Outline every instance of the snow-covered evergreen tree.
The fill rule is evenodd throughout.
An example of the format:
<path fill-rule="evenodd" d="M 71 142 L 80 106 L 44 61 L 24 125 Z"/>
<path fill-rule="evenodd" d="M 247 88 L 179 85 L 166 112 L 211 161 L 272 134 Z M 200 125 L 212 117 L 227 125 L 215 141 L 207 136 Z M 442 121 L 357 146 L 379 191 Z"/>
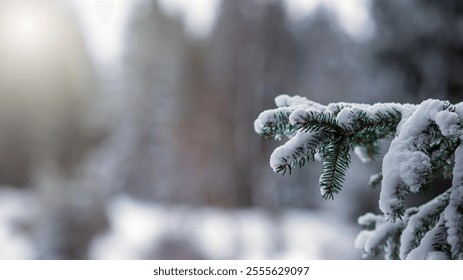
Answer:
<path fill-rule="evenodd" d="M 270 158 L 270 164 L 274 171 L 280 173 L 290 173 L 296 167 L 301 167 L 309 161 L 320 160 L 324 163 L 320 180 L 321 194 L 326 199 L 333 199 L 341 190 L 345 174 L 349 166 L 352 151 L 364 161 L 368 161 L 379 155 L 381 144 L 387 139 L 392 139 L 390 146 L 383 159 L 382 172 L 372 176 L 370 182 L 374 185 L 381 185 L 379 204 L 382 214 L 378 215 L 369 213 L 359 218 L 359 223 L 363 228 L 356 240 L 356 247 L 363 250 L 366 256 L 375 256 L 383 254 L 386 259 L 463 259 L 463 146 L 461 140 L 463 136 L 463 102 L 454 105 L 446 101 L 430 99 L 418 105 L 393 103 L 378 103 L 373 105 L 348 103 L 332 103 L 325 106 L 299 96 L 280 95 L 275 100 L 277 108 L 263 111 L 254 123 L 256 132 L 263 137 L 279 140 L 285 137 L 289 139 L 286 143 L 275 149 Z M 414 207 L 405 207 L 405 200 L 408 194 L 428 191 L 433 185 L 434 179 L 442 176 L 452 179 L 451 184 L 446 191 L 424 204 Z"/>

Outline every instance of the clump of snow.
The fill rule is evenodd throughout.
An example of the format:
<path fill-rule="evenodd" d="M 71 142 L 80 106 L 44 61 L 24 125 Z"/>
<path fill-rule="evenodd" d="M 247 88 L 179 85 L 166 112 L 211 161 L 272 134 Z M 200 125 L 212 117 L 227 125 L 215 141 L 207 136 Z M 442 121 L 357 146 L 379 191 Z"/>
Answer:
<path fill-rule="evenodd" d="M 358 218 L 358 224 L 366 228 L 360 232 L 355 240 L 354 244 L 356 248 L 363 251 L 367 255 L 374 255 L 376 249 L 380 247 L 392 233 L 402 226 L 402 223 L 390 223 L 386 221 L 382 216 L 376 215 L 372 213 L 368 213 Z"/>
<path fill-rule="evenodd" d="M 298 95 L 291 97 L 285 94 L 276 97 L 275 102 L 278 108 L 266 110 L 259 114 L 258 118 L 254 121 L 254 127 L 255 131 L 259 134 L 263 134 L 266 127 L 277 124 L 283 122 L 290 122 L 289 119 L 282 119 L 282 115 L 285 118 L 295 111 L 301 114 L 307 115 L 304 110 L 311 110 L 322 111 L 326 110 L 326 106 L 324 106 L 318 103 L 311 101 L 304 97 L 298 96 Z"/>
<path fill-rule="evenodd" d="M 451 136 L 455 137 L 458 136 L 459 127 L 459 123 L 460 121 L 457 113 L 448 111 L 442 111 L 438 113 L 437 113 L 435 117 L 435 121 L 443 135 L 446 136 Z"/>
<path fill-rule="evenodd" d="M 336 118 L 338 123 L 342 126 L 346 127 L 347 128 L 352 128 L 362 111 L 361 109 L 355 108 L 345 107 L 338 113 Z"/>
<path fill-rule="evenodd" d="M 420 151 L 416 151 L 411 153 L 410 157 L 404 161 L 400 163 L 400 177 L 403 182 L 410 187 L 411 192 L 417 192 L 423 184 L 425 180 L 426 174 L 430 173 L 431 166 L 431 162 L 429 156 L 424 153 Z"/>
<path fill-rule="evenodd" d="M 319 139 L 323 132 L 317 131 L 308 133 L 302 132 L 298 132 L 292 139 L 288 140 L 285 144 L 280 146 L 275 149 L 271 155 L 270 160 L 270 165 L 275 172 L 282 166 L 289 165 L 293 163 L 297 162 L 305 157 L 309 153 L 314 150 L 318 148 L 320 144 L 318 139 Z"/>
<path fill-rule="evenodd" d="M 422 172 L 428 167 L 428 160 L 420 154 L 413 155 L 420 146 L 424 146 L 430 139 L 423 136 L 422 133 L 431 123 L 439 111 L 442 111 L 445 105 L 443 101 L 430 99 L 421 103 L 413 113 L 407 118 L 403 116 L 399 127 L 397 131 L 397 135 L 392 141 L 389 150 L 384 157 L 382 169 L 383 177 L 379 204 L 382 211 L 388 216 L 395 217 L 395 211 L 403 207 L 404 188 L 409 182 L 412 191 L 418 190 L 417 181 L 417 176 L 413 175 L 414 168 L 407 168 L 407 164 L 419 164 L 420 167 L 416 170 Z M 409 163 L 410 158 L 414 159 Z"/>
<path fill-rule="evenodd" d="M 376 215 L 372 213 L 366 213 L 358 218 L 358 224 L 362 226 L 369 226 L 378 222 L 379 221 L 383 220 L 377 216 L 379 215 Z"/>
<path fill-rule="evenodd" d="M 445 224 L 447 228 L 447 241 L 451 247 L 451 251 L 455 256 L 460 249 L 462 245 L 462 235 L 463 233 L 461 227 L 463 223 L 463 214 L 461 210 L 463 203 L 463 187 L 459 186 L 452 191 L 449 204 L 444 212 L 444 216 L 446 220 Z"/>
<path fill-rule="evenodd" d="M 371 249 L 372 249 L 370 244 L 368 244 L 370 239 L 375 235 L 374 231 L 370 230 L 362 230 L 357 236 L 354 242 L 354 245 L 356 249 L 362 250 L 367 254 L 371 253 Z M 358 224 L 361 226 L 369 228 L 374 228 L 379 221 L 380 223 L 380 218 L 376 215 L 372 213 L 367 213 L 358 218 Z"/>
<path fill-rule="evenodd" d="M 320 104 L 307 99 L 307 98 L 299 96 L 300 95 L 290 96 L 286 94 L 283 94 L 278 96 L 275 99 L 275 103 L 277 107 L 298 107 L 313 108 L 323 110 L 327 107 Z"/>
<path fill-rule="evenodd" d="M 447 259 L 447 256 L 442 252 L 436 251 L 434 248 L 434 244 L 436 244 L 441 235 L 443 229 L 442 225 L 443 221 L 442 217 L 434 228 L 427 232 L 421 241 L 419 246 L 412 250 L 408 255 L 406 259 L 409 260 L 419 260 L 442 259 Z"/>
<path fill-rule="evenodd" d="M 308 112 L 305 110 L 307 109 L 299 108 L 292 112 L 289 118 L 289 122 L 294 125 L 302 123 L 306 121 L 308 117 Z"/>
<path fill-rule="evenodd" d="M 365 251 L 366 254 L 371 253 L 363 248 L 367 247 L 366 246 L 366 244 L 370 238 L 374 235 L 374 231 L 362 230 L 357 236 L 354 242 L 354 246 L 356 249 Z"/>
<path fill-rule="evenodd" d="M 288 95 L 286 94 L 282 94 L 276 97 L 275 98 L 275 103 L 277 107 L 286 107 L 291 106 L 290 104 L 291 100 L 300 99 L 300 97 L 299 96 L 292 98 Z M 304 99 L 303 101 L 305 101 Z"/>
<path fill-rule="evenodd" d="M 258 117 L 255 121 L 254 124 L 255 133 L 261 134 L 265 133 L 264 128 L 270 125 L 274 124 L 274 125 L 282 121 L 281 118 L 283 114 L 283 116 L 287 116 L 294 110 L 291 108 L 281 108 L 277 109 L 272 109 L 261 112 Z"/>
<path fill-rule="evenodd" d="M 458 118 L 463 119 L 463 102 L 461 102 L 455 105 L 455 113 L 460 117 Z"/>
<path fill-rule="evenodd" d="M 376 114 L 381 113 L 390 112 L 392 113 L 398 111 L 403 112 L 407 110 L 409 110 L 409 104 L 389 103 L 376 103 L 363 109 L 366 113 L 369 118 L 371 118 L 375 119 L 379 116 Z"/>
<path fill-rule="evenodd" d="M 386 240 L 390 231 L 389 225 L 387 224 L 382 224 L 384 225 L 379 225 L 375 231 L 363 231 L 355 241 L 354 245 L 355 243 L 356 248 L 361 249 L 366 253 L 369 254 L 373 254 L 375 249 L 376 248 L 382 243 Z"/>
<path fill-rule="evenodd" d="M 331 116 L 332 112 L 328 111 L 324 111 L 319 109 L 313 108 L 299 108 L 294 110 L 291 114 L 289 118 L 289 122 L 294 125 L 302 124 L 312 120 L 312 117 L 315 117 L 322 114 L 326 116 L 327 117 Z"/>
<path fill-rule="evenodd" d="M 455 152 L 455 165 L 453 171 L 453 178 L 452 183 L 453 189 L 450 195 L 450 200 L 448 205 L 444 212 L 444 217 L 446 221 L 447 233 L 447 241 L 451 248 L 452 253 L 455 254 L 459 251 L 462 245 L 462 234 L 463 234 L 461 226 L 463 223 L 463 213 L 462 209 L 463 201 L 463 147 L 460 145 Z"/>
<path fill-rule="evenodd" d="M 438 251 L 431 251 L 433 252 L 429 252 L 427 256 L 427 260 L 447 260 L 448 258 L 448 257 L 444 252 Z"/>
<path fill-rule="evenodd" d="M 450 193 L 446 192 L 441 195 L 422 205 L 418 208 L 414 207 L 407 210 L 408 213 L 414 213 L 409 219 L 406 227 L 403 231 L 401 236 L 400 245 L 400 250 L 399 250 L 401 259 L 405 259 L 411 250 L 414 249 L 413 244 L 416 238 L 416 231 L 421 228 L 423 228 L 425 224 L 429 223 L 436 211 L 436 209 L 442 208 L 444 206 L 448 203 L 449 194 Z"/>

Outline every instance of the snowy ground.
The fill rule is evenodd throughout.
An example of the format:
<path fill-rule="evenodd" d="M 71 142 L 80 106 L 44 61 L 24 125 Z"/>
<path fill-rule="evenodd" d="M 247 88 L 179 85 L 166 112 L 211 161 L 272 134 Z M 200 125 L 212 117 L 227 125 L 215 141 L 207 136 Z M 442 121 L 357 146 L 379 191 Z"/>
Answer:
<path fill-rule="evenodd" d="M 110 227 L 106 233 L 94 239 L 88 256 L 93 259 L 341 259 L 358 258 L 359 255 L 352 246 L 357 230 L 344 226 L 339 222 L 322 215 L 305 211 L 289 211 L 275 215 L 261 210 L 225 210 L 209 208 L 170 207 L 141 203 L 126 196 L 122 196 L 113 200 L 107 209 L 110 220 Z M 33 226 L 34 216 L 30 213 L 38 213 L 28 206 L 36 205 L 30 193 L 9 189 L 0 189 L 0 242 L 2 246 L 0 259 L 33 259 L 36 252 L 29 228 L 20 224 Z"/>
<path fill-rule="evenodd" d="M 0 242 L 1 246 L 0 255 L 0 259 L 30 259 L 34 257 L 35 253 L 34 245 L 28 232 L 28 224 L 32 222 L 36 208 L 32 195 L 26 192 L 0 187 Z"/>

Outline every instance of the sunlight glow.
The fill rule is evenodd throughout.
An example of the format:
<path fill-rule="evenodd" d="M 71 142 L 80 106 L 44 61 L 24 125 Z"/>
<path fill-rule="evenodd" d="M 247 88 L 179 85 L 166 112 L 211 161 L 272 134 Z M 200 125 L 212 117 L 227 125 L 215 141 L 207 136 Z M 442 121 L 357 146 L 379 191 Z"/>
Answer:
<path fill-rule="evenodd" d="M 24 43 L 32 43 L 36 41 L 36 40 L 40 40 L 41 26 L 40 18 L 35 15 L 31 15 L 23 14 L 18 16 L 13 24 L 18 28 L 15 28 L 17 39 Z"/>
<path fill-rule="evenodd" d="M 46 45 L 50 35 L 51 26 L 49 23 L 47 12 L 37 5 L 27 5 L 22 3 L 8 5 L 2 13 L 0 24 L 0 29 L 1 39 L 8 50 L 18 52 L 31 51 L 40 49 Z"/>

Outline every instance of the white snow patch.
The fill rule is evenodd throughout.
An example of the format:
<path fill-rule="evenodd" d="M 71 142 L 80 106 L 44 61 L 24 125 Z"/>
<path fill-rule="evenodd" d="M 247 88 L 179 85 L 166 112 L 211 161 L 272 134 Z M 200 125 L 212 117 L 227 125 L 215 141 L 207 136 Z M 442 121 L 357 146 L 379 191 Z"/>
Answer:
<path fill-rule="evenodd" d="M 439 234 L 441 230 L 440 226 L 442 222 L 442 218 L 441 220 L 434 228 L 427 232 L 421 241 L 419 246 L 411 251 L 407 256 L 407 260 L 418 260 L 441 259 L 447 259 L 447 257 L 440 252 L 435 251 L 434 247 L 434 243 L 436 243 L 436 239 Z"/>
<path fill-rule="evenodd" d="M 175 240 L 184 241 L 198 251 L 203 258 L 210 259 L 337 259 L 349 257 L 356 257 L 353 249 L 354 230 L 340 222 L 308 212 L 292 210 L 273 215 L 268 212 L 256 209 L 227 211 L 213 208 L 190 208 L 144 204 L 129 197 L 120 197 L 114 201 L 108 209 L 111 227 L 109 231 L 95 240 L 90 256 L 95 259 L 142 259 L 147 255 L 162 258 L 157 249 L 161 247 L 166 237 L 175 236 Z"/>
<path fill-rule="evenodd" d="M 122 196 L 115 200 L 110 206 L 108 210 L 109 217 L 111 224 L 111 232 L 96 239 L 90 254 L 93 258 L 110 260 L 115 259 L 137 259 L 145 254 L 147 249 L 152 249 L 153 241 L 164 235 L 169 221 L 165 219 L 166 213 L 162 208 L 137 202 L 127 197 Z"/>
<path fill-rule="evenodd" d="M 361 111 L 362 110 L 358 108 L 354 108 L 346 107 L 341 110 L 337 115 L 337 122 L 341 125 L 346 127 L 347 128 L 352 128 L 352 126 L 355 122 L 359 115 Z"/>
<path fill-rule="evenodd" d="M 435 117 L 436 124 L 440 127 L 439 128 L 444 136 L 454 136 L 454 137 L 458 136 L 459 126 L 460 119 L 459 118 L 458 114 L 453 112 L 447 111 L 442 111 L 438 113 L 437 113 Z"/>
<path fill-rule="evenodd" d="M 424 175 L 430 171 L 431 167 L 431 162 L 429 156 L 424 153 L 420 151 L 416 151 L 411 153 L 410 157 L 404 161 L 400 163 L 400 177 L 403 182 L 409 186 L 412 192 L 417 192 L 425 180 Z"/>
<path fill-rule="evenodd" d="M 34 213 L 36 213 L 36 204 L 28 192 L 2 187 L 0 189 L 0 242 L 1 246 L 0 255 L 0 259 L 14 259 L 18 260 L 23 259 L 32 259 L 35 257 L 36 251 L 33 241 L 31 237 L 31 233 L 25 232 L 21 227 L 22 224 L 31 223 L 34 219 Z"/>
<path fill-rule="evenodd" d="M 368 240 L 373 236 L 374 232 L 372 231 L 366 230 L 362 230 L 357 236 L 354 242 L 355 249 L 356 248 L 360 250 L 364 250 L 365 247 Z"/>
<path fill-rule="evenodd" d="M 290 96 L 286 94 L 282 94 L 275 97 L 275 103 L 277 107 L 282 108 L 280 107 L 307 108 L 312 108 L 320 110 L 325 110 L 326 108 L 327 107 L 318 103 L 310 100 L 305 97 L 302 97 L 298 95 Z"/>
<path fill-rule="evenodd" d="M 206 255 L 214 259 L 231 259 L 235 253 L 237 242 L 237 229 L 234 223 L 234 219 L 221 210 L 204 209 L 196 214 L 195 225 L 191 225 L 192 233 L 196 242 Z"/>

